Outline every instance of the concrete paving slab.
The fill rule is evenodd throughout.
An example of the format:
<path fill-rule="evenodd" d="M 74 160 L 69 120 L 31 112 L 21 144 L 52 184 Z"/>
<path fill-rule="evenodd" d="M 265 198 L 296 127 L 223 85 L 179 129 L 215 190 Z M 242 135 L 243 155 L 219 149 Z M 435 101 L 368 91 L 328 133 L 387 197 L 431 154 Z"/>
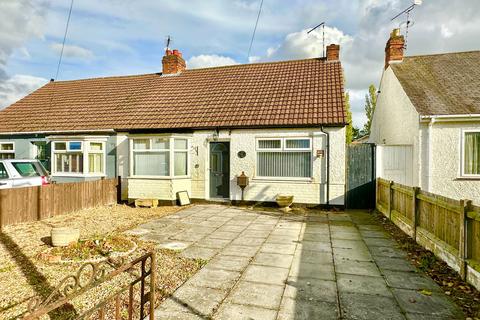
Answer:
<path fill-rule="evenodd" d="M 373 259 L 371 255 L 368 251 L 362 251 L 355 249 L 337 248 L 333 248 L 333 253 L 336 260 L 346 260 L 367 261 L 373 261 Z"/>
<path fill-rule="evenodd" d="M 350 232 L 352 233 L 346 232 L 332 232 L 331 234 L 331 238 L 334 239 L 354 240 L 362 240 L 362 236 L 361 236 L 360 232 Z"/>
<path fill-rule="evenodd" d="M 386 279 L 387 285 L 391 287 L 403 289 L 418 290 L 422 290 L 424 289 L 430 291 L 442 292 L 441 288 L 430 278 L 422 274 L 413 272 L 406 272 L 386 270 L 383 273 Z"/>
<path fill-rule="evenodd" d="M 257 253 L 258 249 L 257 247 L 249 246 L 242 246 L 230 244 L 221 251 L 222 254 L 227 255 L 239 256 L 248 257 L 253 257 Z"/>
<path fill-rule="evenodd" d="M 215 289 L 226 290 L 230 290 L 234 286 L 236 282 L 240 277 L 241 273 L 239 272 L 219 269 L 207 268 L 203 268 L 185 283 L 198 287 L 206 287 Z"/>
<path fill-rule="evenodd" d="M 294 257 L 294 261 L 301 264 L 305 263 L 322 264 L 332 264 L 333 266 L 333 258 L 332 253 L 328 252 L 313 251 L 303 250 L 297 250 L 295 253 Z"/>
<path fill-rule="evenodd" d="M 271 253 L 267 253 L 259 252 L 255 257 L 255 258 L 252 263 L 258 265 L 269 266 L 285 268 L 290 268 L 291 265 L 293 260 L 293 255 L 277 254 Z"/>
<path fill-rule="evenodd" d="M 226 290 L 222 290 L 210 288 L 202 287 L 197 287 L 189 285 L 180 287 L 172 296 L 172 299 L 176 300 L 177 302 L 181 303 L 193 312 L 201 314 L 205 316 L 211 316 L 218 307 L 222 301 L 228 293 Z M 201 292 L 201 294 L 197 293 Z"/>
<path fill-rule="evenodd" d="M 301 251 L 313 251 L 328 252 L 332 253 L 331 243 L 329 242 L 323 242 L 305 241 L 301 241 L 298 246 L 297 249 Z"/>
<path fill-rule="evenodd" d="M 338 273 L 337 276 L 337 281 L 338 289 L 340 293 L 354 293 L 370 295 L 377 296 L 393 297 L 385 282 L 383 278 L 377 277 L 364 276 Z"/>
<path fill-rule="evenodd" d="M 401 271 L 406 271 L 415 272 L 416 268 L 407 260 L 403 258 L 392 258 L 388 257 L 374 256 L 374 260 L 382 272 L 386 270 Z"/>
<path fill-rule="evenodd" d="M 228 231 L 230 232 L 224 231 L 219 231 L 217 230 L 209 235 L 210 238 L 227 239 L 232 240 L 238 237 L 239 233 L 240 232 L 234 232 Z"/>
<path fill-rule="evenodd" d="M 266 239 L 266 241 L 264 242 L 269 243 L 288 244 L 295 244 L 299 243 L 298 238 L 298 237 L 281 236 L 271 235 Z"/>
<path fill-rule="evenodd" d="M 229 225 L 225 224 L 224 225 L 217 230 L 217 231 L 222 232 L 233 232 L 238 233 L 243 232 L 246 228 L 246 226 Z"/>
<path fill-rule="evenodd" d="M 317 263 L 310 263 L 302 262 L 298 260 L 294 260 L 291 267 L 289 275 L 289 279 L 295 281 L 300 278 L 304 278 L 324 280 L 335 280 L 335 276 L 334 267 L 333 263 L 326 264 L 326 263 L 319 264 Z"/>
<path fill-rule="evenodd" d="M 292 298 L 298 301 L 301 300 L 306 302 L 310 302 L 314 303 L 319 301 L 335 303 L 337 302 L 337 287 L 335 281 L 333 281 L 305 278 L 299 278 L 294 280 L 289 279 L 286 284 L 286 287 L 284 293 L 284 297 Z"/>
<path fill-rule="evenodd" d="M 337 273 L 341 273 L 359 275 L 372 276 L 381 277 L 381 274 L 375 263 L 371 262 L 364 261 L 342 260 L 335 260 L 335 270 Z"/>
<path fill-rule="evenodd" d="M 334 319 L 338 319 L 338 309 L 336 304 L 334 303 L 319 301 L 312 303 L 312 301 L 308 301 L 298 300 L 286 297 L 283 297 L 277 320 L 303 320 L 320 319 L 325 320 Z"/>
<path fill-rule="evenodd" d="M 260 248 L 260 252 L 270 253 L 285 254 L 292 254 L 294 253 L 296 248 L 296 244 L 288 244 L 268 243 L 264 243 L 262 247 Z"/>
<path fill-rule="evenodd" d="M 337 248 L 353 249 L 355 250 L 368 251 L 368 248 L 362 240 L 354 240 L 336 239 L 332 239 L 332 247 Z"/>
<path fill-rule="evenodd" d="M 373 256 L 387 257 L 392 258 L 406 258 L 407 256 L 406 252 L 402 250 L 391 247 L 377 247 L 373 246 L 368 248 Z"/>
<path fill-rule="evenodd" d="M 379 238 L 364 238 L 364 240 L 367 246 L 370 247 L 377 246 L 388 247 L 388 246 L 397 248 L 398 247 L 398 243 L 394 240 L 393 239 Z"/>
<path fill-rule="evenodd" d="M 284 290 L 284 285 L 278 285 L 266 284 L 244 281 L 240 281 L 227 298 L 227 302 L 231 302 L 237 304 L 247 305 L 277 310 L 279 307 Z"/>
<path fill-rule="evenodd" d="M 176 294 L 181 295 L 184 289 L 186 296 L 179 296 L 186 304 L 167 299 L 157 311 L 157 317 L 163 319 L 275 319 L 278 312 L 278 319 L 337 319 L 343 310 L 342 319 L 404 319 L 405 315 L 410 319 L 460 319 L 461 312 L 443 293 L 421 274 L 417 274 L 404 253 L 369 213 L 360 211 L 342 213 L 289 215 L 243 209 L 239 210 L 219 205 L 202 205 L 188 208 L 177 213 L 175 218 L 165 217 L 151 222 L 151 226 L 157 225 L 142 236 L 148 236 L 162 244 L 178 242 L 190 245 L 182 254 L 209 259 L 208 263 L 179 289 Z M 431 297 L 420 295 L 419 290 L 425 288 L 433 293 Z M 340 297 L 340 305 L 336 305 L 337 289 Z M 174 236 L 186 240 L 171 240 Z"/>
<path fill-rule="evenodd" d="M 460 309 L 454 304 L 445 295 L 433 292 L 431 296 L 424 295 L 417 291 L 413 290 L 397 289 L 393 289 L 393 293 L 402 309 L 410 313 L 425 314 L 432 316 L 443 317 L 448 317 L 448 319 L 462 319 L 464 318 Z"/>
<path fill-rule="evenodd" d="M 270 234 L 272 232 L 268 230 L 249 230 L 247 227 L 247 229 L 243 231 L 240 235 L 240 237 L 254 237 L 266 239 Z"/>
<path fill-rule="evenodd" d="M 237 271 L 239 272 L 244 270 L 248 266 L 251 261 L 251 257 L 234 256 L 219 254 L 212 259 L 204 268 L 220 269 L 224 270 L 233 271 Z"/>
<path fill-rule="evenodd" d="M 194 245 L 190 246 L 184 250 L 182 251 L 181 256 L 188 258 L 197 259 L 209 260 L 219 252 L 219 249 L 216 249 L 204 247 L 199 246 L 194 244 Z"/>
<path fill-rule="evenodd" d="M 360 232 L 364 238 L 383 238 L 387 239 L 391 237 L 384 231 L 376 231 L 360 230 Z"/>
<path fill-rule="evenodd" d="M 289 268 L 283 268 L 267 266 L 257 265 L 251 265 L 246 268 L 243 274 L 243 280 L 246 281 L 252 282 L 269 284 L 284 285 L 289 273 Z"/>
<path fill-rule="evenodd" d="M 197 246 L 211 248 L 217 249 L 221 249 L 227 246 L 233 240 L 226 239 L 222 239 L 206 237 L 197 242 L 196 243 Z"/>
<path fill-rule="evenodd" d="M 277 316 L 277 311 L 258 307 L 243 305 L 236 304 L 232 303 L 224 303 L 217 313 L 212 319 L 219 320 L 257 320 L 275 320 Z"/>
<path fill-rule="evenodd" d="M 340 293 L 340 304 L 342 311 L 342 315 L 343 319 L 368 320 L 404 320 L 405 318 L 393 297 L 386 297 L 380 296 L 372 297 L 371 295 L 367 295 L 356 293 Z"/>
<path fill-rule="evenodd" d="M 232 245 L 251 246 L 258 247 L 258 248 L 265 242 L 265 238 L 264 238 L 240 236 L 238 237 L 232 241 Z"/>

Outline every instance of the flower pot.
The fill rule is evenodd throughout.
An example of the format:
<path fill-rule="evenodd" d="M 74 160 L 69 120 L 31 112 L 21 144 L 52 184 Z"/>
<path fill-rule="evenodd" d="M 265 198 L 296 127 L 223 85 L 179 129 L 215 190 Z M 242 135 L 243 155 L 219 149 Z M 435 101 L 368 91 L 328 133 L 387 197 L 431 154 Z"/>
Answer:
<path fill-rule="evenodd" d="M 286 208 L 290 206 L 293 202 L 294 196 L 286 195 L 277 195 L 276 200 L 277 203 L 279 207 L 284 208 Z"/>
<path fill-rule="evenodd" d="M 79 229 L 66 227 L 54 227 L 51 231 L 51 239 L 52 245 L 56 247 L 61 246 L 67 246 L 71 243 L 73 242 L 77 242 L 79 239 L 80 233 Z"/>

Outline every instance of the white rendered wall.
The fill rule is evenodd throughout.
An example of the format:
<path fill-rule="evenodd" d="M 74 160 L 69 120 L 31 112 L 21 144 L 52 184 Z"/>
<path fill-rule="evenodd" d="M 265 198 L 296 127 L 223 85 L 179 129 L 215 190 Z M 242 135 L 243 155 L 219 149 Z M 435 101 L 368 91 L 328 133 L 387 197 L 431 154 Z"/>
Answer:
<path fill-rule="evenodd" d="M 421 157 L 420 152 L 421 148 L 420 143 L 419 120 L 419 115 L 406 94 L 391 67 L 384 71 L 380 85 L 376 109 L 372 121 L 371 133 L 369 138 L 369 142 L 379 145 L 394 146 L 411 146 L 412 150 L 412 169 L 413 173 L 411 183 L 416 186 L 420 185 L 421 178 L 420 169 L 420 161 Z"/>
<path fill-rule="evenodd" d="M 294 201 L 298 203 L 315 204 L 326 204 L 326 138 L 319 128 L 304 129 L 249 129 L 221 130 L 216 141 L 223 141 L 230 142 L 230 200 L 241 200 L 241 190 L 236 183 L 236 178 L 243 170 L 250 179 L 250 184 L 245 190 L 244 199 L 248 201 L 274 201 L 278 194 L 294 195 Z M 209 143 L 213 141 L 213 130 L 198 130 L 193 133 L 190 154 L 191 177 L 187 179 L 148 179 L 132 178 L 128 179 L 128 198 L 156 198 L 164 200 L 174 200 L 178 191 L 187 190 L 191 198 L 210 200 L 209 189 Z M 311 137 L 313 152 L 312 156 L 313 168 L 311 179 L 272 179 L 258 178 L 256 170 L 256 139 L 262 137 Z M 339 205 L 344 205 L 345 179 L 345 127 L 330 127 L 325 129 L 330 135 L 330 204 Z M 325 157 L 316 157 L 316 150 L 324 150 Z M 246 157 L 240 158 L 236 155 L 240 151 L 246 151 Z"/>

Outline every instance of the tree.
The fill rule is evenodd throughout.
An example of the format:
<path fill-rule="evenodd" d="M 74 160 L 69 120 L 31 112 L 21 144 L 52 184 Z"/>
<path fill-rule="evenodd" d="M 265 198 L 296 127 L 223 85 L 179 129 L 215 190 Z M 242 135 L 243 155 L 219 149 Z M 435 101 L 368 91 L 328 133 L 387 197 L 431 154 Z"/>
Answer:
<path fill-rule="evenodd" d="M 349 94 L 347 91 L 345 94 L 345 105 L 347 116 L 346 136 L 346 143 L 349 144 L 352 142 L 353 138 L 353 133 L 352 114 L 350 110 L 350 107 Z"/>
<path fill-rule="evenodd" d="M 369 87 L 369 92 L 365 96 L 365 112 L 367 117 L 367 121 L 364 125 L 363 131 L 363 135 L 369 135 L 371 127 L 373 115 L 376 107 L 377 99 L 377 94 L 376 96 L 377 90 L 376 88 L 372 83 Z"/>

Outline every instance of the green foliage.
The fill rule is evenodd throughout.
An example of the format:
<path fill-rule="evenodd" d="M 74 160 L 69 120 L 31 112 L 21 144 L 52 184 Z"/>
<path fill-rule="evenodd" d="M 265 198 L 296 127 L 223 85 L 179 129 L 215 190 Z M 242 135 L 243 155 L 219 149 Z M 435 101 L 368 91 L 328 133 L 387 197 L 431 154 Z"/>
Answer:
<path fill-rule="evenodd" d="M 346 135 L 346 143 L 349 144 L 351 143 L 354 137 L 354 131 L 352 121 L 352 114 L 350 110 L 350 105 L 349 94 L 347 91 L 345 94 L 345 106 L 347 114 L 347 118 Z"/>
<path fill-rule="evenodd" d="M 419 269 L 423 270 L 421 271 L 426 271 L 432 268 L 435 262 L 436 262 L 436 258 L 433 254 L 429 253 L 426 253 L 421 256 L 419 260 Z"/>
<path fill-rule="evenodd" d="M 376 107 L 377 99 L 377 90 L 376 88 L 373 84 L 369 86 L 369 90 L 368 94 L 365 95 L 365 112 L 367 117 L 367 121 L 364 125 L 362 135 L 369 135 L 370 133 L 373 115 Z"/>

